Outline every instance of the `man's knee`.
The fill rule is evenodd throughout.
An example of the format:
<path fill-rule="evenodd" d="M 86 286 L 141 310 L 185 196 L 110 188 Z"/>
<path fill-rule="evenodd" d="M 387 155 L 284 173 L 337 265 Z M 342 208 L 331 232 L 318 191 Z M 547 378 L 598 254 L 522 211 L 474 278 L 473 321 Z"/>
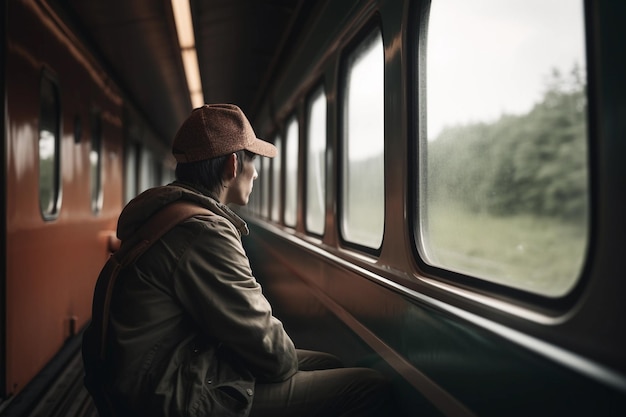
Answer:
<path fill-rule="evenodd" d="M 347 395 L 353 404 L 348 408 L 349 412 L 347 416 L 387 416 L 387 411 L 391 405 L 391 381 L 385 376 L 379 372 L 368 368 L 354 368 L 354 373 L 351 375 L 353 379 L 351 385 L 348 389 Z"/>

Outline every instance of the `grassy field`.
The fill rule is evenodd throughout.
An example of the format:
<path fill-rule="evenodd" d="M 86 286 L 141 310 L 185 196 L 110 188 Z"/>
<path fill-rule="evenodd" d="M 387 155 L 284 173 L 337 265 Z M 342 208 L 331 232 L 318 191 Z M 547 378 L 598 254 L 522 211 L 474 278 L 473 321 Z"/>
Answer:
<path fill-rule="evenodd" d="M 582 267 L 587 243 L 587 224 L 564 223 L 554 219 L 528 216 L 496 217 L 468 212 L 456 207 L 436 203 L 429 206 L 427 218 L 422 225 L 422 240 L 429 262 L 437 266 L 522 289 L 552 297 L 562 296 L 576 283 Z"/>

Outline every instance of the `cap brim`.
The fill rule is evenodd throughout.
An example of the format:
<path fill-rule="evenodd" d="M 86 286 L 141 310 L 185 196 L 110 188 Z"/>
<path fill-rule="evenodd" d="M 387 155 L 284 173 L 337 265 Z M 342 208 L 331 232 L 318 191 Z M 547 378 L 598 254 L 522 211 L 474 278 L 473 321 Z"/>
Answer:
<path fill-rule="evenodd" d="M 263 140 L 256 138 L 252 143 L 248 145 L 245 149 L 256 154 L 267 157 L 272 158 L 277 155 L 277 148 L 272 144 Z"/>

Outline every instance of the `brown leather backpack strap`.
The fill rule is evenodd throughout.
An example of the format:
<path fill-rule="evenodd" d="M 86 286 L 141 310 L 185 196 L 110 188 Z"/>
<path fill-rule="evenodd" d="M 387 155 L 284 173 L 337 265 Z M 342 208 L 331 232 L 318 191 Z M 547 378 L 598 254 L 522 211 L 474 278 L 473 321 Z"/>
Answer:
<path fill-rule="evenodd" d="M 141 254 L 168 231 L 178 224 L 187 219 L 196 215 L 208 215 L 213 213 L 211 211 L 192 202 L 179 200 L 165 206 L 154 214 L 151 218 L 138 229 L 133 238 L 127 242 L 123 242 L 119 251 L 114 254 L 121 266 L 123 267 L 131 263 Z"/>
<path fill-rule="evenodd" d="M 91 320 L 101 320 L 100 356 L 103 360 L 105 356 L 106 340 L 109 320 L 111 299 L 115 282 L 121 269 L 132 263 L 163 235 L 181 222 L 196 215 L 212 215 L 211 211 L 194 203 L 186 201 L 177 201 L 167 205 L 152 216 L 136 233 L 133 239 L 123 243 L 119 251 L 113 254 L 103 269 L 98 280 L 94 297 L 94 312 Z M 95 308 L 96 304 L 99 304 L 99 308 Z"/>

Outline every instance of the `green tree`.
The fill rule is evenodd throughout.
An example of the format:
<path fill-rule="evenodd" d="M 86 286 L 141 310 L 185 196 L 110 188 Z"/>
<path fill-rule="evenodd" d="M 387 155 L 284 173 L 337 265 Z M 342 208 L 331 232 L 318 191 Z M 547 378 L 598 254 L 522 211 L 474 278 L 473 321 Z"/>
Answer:
<path fill-rule="evenodd" d="M 586 214 L 587 207 L 586 92 L 582 70 L 577 65 L 565 77 L 557 70 L 553 70 L 542 98 L 526 115 L 504 115 L 492 124 L 478 123 L 446 128 L 437 139 L 428 145 L 428 159 L 427 174 L 429 178 L 429 198 L 440 199 L 462 205 L 475 212 L 486 212 L 497 215 L 529 214 L 543 216 L 557 216 L 574 222 Z"/>

